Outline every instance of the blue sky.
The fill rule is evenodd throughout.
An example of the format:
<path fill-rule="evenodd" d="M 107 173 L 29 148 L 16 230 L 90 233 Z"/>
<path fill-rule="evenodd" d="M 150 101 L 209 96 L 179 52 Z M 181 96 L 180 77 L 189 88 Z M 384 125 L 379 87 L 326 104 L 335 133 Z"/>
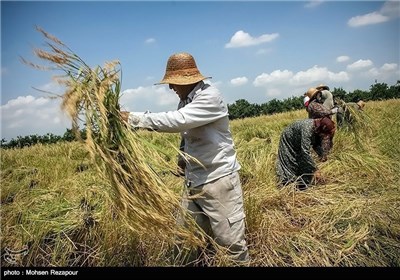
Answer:
<path fill-rule="evenodd" d="M 166 85 L 154 86 L 163 77 L 167 60 L 171 54 L 184 51 L 193 55 L 202 74 L 213 78 L 206 81 L 220 88 L 226 102 L 230 104 L 241 98 L 253 103 L 263 104 L 274 98 L 279 99 L 302 95 L 309 87 L 324 83 L 333 88 L 342 88 L 348 92 L 358 89 L 367 90 L 376 81 L 394 85 L 400 78 L 400 14 L 399 1 L 173 1 L 123 1 L 119 2 L 91 1 L 84 2 L 72 1 L 63 2 L 53 1 L 35 2 L 1 1 L 1 137 L 7 140 L 21 136 L 51 133 L 62 135 L 70 126 L 70 122 L 59 108 L 59 99 L 51 99 L 34 88 L 62 94 L 62 89 L 52 82 L 52 77 L 58 73 L 35 70 L 21 63 L 20 56 L 39 63 L 33 54 L 33 48 L 43 48 L 44 39 L 35 29 L 36 24 L 61 40 L 91 66 L 102 65 L 107 61 L 118 59 L 122 67 L 122 83 L 123 95 L 120 103 L 126 110 L 155 112 L 174 110 L 178 102 L 177 96 Z"/>

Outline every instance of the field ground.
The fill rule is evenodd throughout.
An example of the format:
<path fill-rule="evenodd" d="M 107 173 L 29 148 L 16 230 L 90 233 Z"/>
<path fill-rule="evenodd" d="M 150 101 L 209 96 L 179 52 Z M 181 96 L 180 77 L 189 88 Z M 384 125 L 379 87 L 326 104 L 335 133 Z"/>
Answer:
<path fill-rule="evenodd" d="M 232 121 L 231 126 L 241 167 L 240 171 L 244 193 L 247 228 L 247 239 L 252 260 L 250 266 L 277 266 L 281 267 L 318 266 L 365 266 L 400 267 L 400 100 L 367 102 L 363 122 L 352 128 L 338 129 L 334 139 L 334 146 L 327 162 L 318 164 L 326 182 L 300 192 L 291 186 L 280 189 L 276 186 L 275 163 L 280 134 L 284 127 L 296 119 L 307 118 L 304 110 Z M 1 266 L 167 266 L 170 249 L 167 241 L 171 236 L 150 235 L 142 236 L 133 234 L 115 214 L 115 207 L 109 198 L 109 188 L 91 162 L 83 145 L 76 142 L 46 146 L 38 145 L 27 148 L 1 151 Z M 176 157 L 176 151 L 169 146 L 169 142 L 178 145 L 179 135 L 142 132 L 151 143 L 163 148 L 173 165 Z M 161 173 L 166 186 L 181 191 L 182 180 L 169 173 Z M 214 260 L 212 265 L 221 266 L 221 262 Z"/>

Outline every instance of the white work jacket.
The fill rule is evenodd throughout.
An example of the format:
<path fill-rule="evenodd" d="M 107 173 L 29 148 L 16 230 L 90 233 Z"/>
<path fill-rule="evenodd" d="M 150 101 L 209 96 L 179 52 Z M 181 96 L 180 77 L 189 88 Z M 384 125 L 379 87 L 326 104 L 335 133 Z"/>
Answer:
<path fill-rule="evenodd" d="M 228 109 L 219 92 L 216 88 L 200 81 L 189 94 L 186 100 L 180 102 L 178 109 L 174 111 L 155 113 L 147 113 L 143 114 L 131 112 L 129 116 L 128 123 L 134 127 L 138 127 L 152 129 L 161 132 L 180 132 L 185 142 L 184 148 L 184 152 L 198 160 L 201 165 L 190 159 L 186 162 L 185 176 L 187 185 L 191 187 L 195 187 L 212 181 L 239 170 L 240 166 L 236 157 L 236 153 L 229 125 Z"/>

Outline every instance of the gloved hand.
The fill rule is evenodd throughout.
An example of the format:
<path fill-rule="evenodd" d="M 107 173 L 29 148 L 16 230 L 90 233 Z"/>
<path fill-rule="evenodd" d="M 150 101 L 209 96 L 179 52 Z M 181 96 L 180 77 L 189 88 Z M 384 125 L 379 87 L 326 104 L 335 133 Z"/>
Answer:
<path fill-rule="evenodd" d="M 124 122 L 128 122 L 128 120 L 130 112 L 126 111 L 120 111 L 120 115 L 122 119 Z"/>
<path fill-rule="evenodd" d="M 331 113 L 334 114 L 336 114 L 338 111 L 339 110 L 338 107 L 333 107 L 335 108 L 331 109 Z"/>
<path fill-rule="evenodd" d="M 136 127 L 140 121 L 140 117 L 146 114 L 151 113 L 148 110 L 144 112 L 136 112 L 120 111 L 120 115 L 123 121 L 129 123 L 131 126 Z"/>

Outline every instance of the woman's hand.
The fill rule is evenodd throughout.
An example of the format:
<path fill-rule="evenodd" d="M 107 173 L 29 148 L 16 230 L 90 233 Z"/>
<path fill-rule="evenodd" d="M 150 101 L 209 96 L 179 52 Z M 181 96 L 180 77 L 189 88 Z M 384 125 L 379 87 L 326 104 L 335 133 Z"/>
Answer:
<path fill-rule="evenodd" d="M 316 172 L 315 170 L 314 176 L 314 180 L 315 184 L 322 183 L 322 184 L 326 182 L 325 178 L 324 178 L 319 170 L 317 170 Z"/>

